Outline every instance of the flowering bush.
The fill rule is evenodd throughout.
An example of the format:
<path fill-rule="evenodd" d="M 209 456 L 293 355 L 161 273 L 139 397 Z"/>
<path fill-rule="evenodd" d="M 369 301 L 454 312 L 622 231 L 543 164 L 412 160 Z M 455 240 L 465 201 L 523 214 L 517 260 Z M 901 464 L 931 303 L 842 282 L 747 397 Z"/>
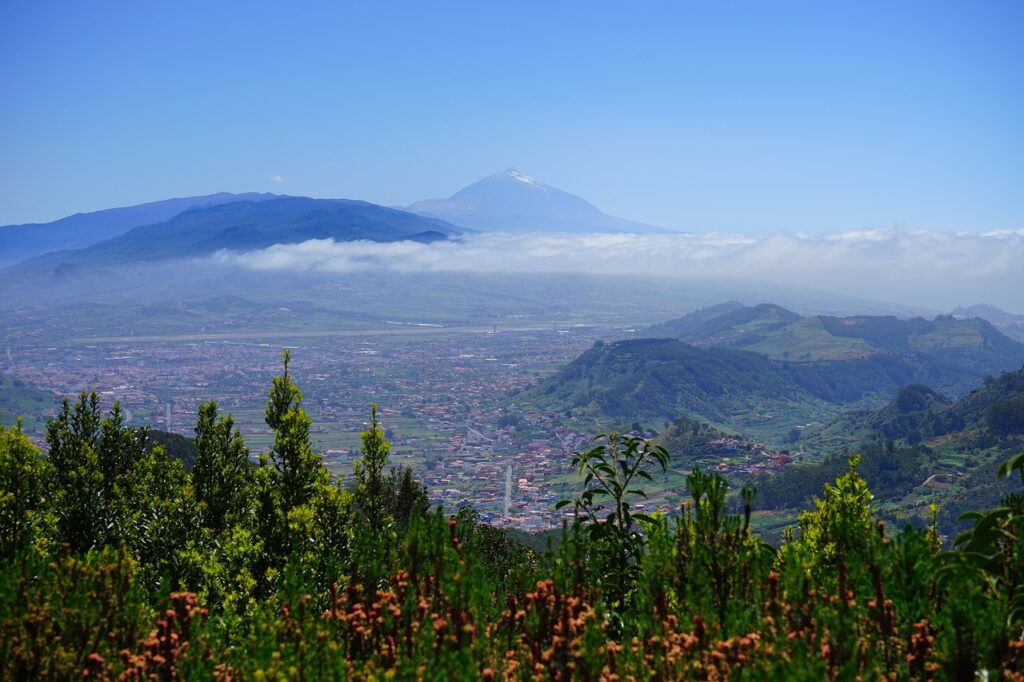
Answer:
<path fill-rule="evenodd" d="M 749 529 L 753 490 L 740 491 L 741 513 L 730 513 L 731 498 L 724 479 L 695 470 L 688 479 L 689 499 L 675 517 L 634 515 L 628 507 L 648 466 L 663 466 L 667 454 L 638 439 L 609 437 L 576 458 L 584 479 L 576 523 L 565 528 L 556 550 L 540 556 L 464 511 L 452 516 L 424 508 L 422 491 L 406 473 L 383 476 L 388 451 L 376 415 L 366 436 L 362 477 L 353 491 L 332 480 L 308 444 L 308 421 L 286 369 L 271 390 L 267 421 L 276 431 L 274 451 L 255 465 L 239 465 L 246 452 L 240 436 L 211 403 L 200 408 L 197 432 L 201 454 L 192 472 L 143 447 L 145 432 L 122 425 L 118 411 L 103 419 L 89 395 L 66 407 L 51 425 L 51 457 L 45 458 L 15 430 L 0 434 L 0 679 L 268 679 L 587 680 L 971 679 L 982 670 L 992 679 L 1024 680 L 1024 507 L 1018 494 L 997 509 L 974 515 L 974 528 L 943 551 L 933 529 L 889 531 L 877 518 L 855 460 L 800 519 L 777 550 L 761 542 Z M 1023 457 L 1009 461 L 1002 473 L 1024 475 Z"/>

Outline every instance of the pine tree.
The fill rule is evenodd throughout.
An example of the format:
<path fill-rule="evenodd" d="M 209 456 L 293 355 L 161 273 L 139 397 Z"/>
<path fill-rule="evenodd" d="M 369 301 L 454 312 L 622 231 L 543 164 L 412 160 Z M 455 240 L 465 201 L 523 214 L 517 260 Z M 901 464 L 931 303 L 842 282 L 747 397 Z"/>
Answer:
<path fill-rule="evenodd" d="M 360 434 L 362 445 L 362 456 L 355 464 L 355 476 L 357 483 L 356 500 L 362 513 L 372 528 L 379 529 L 383 526 L 389 511 L 387 488 L 383 475 L 384 468 L 387 464 L 390 446 L 378 421 L 377 404 L 371 404 L 371 420 L 369 429 Z"/>
<path fill-rule="evenodd" d="M 309 438 L 310 419 L 301 407 L 302 393 L 292 381 L 289 372 L 291 353 L 286 349 L 282 352 L 283 364 L 283 375 L 273 379 L 266 411 L 266 424 L 276 432 L 270 458 L 279 479 L 280 501 L 281 509 L 286 513 L 294 508 L 306 503 L 311 499 L 316 485 L 323 473 L 320 458 L 312 450 Z"/>

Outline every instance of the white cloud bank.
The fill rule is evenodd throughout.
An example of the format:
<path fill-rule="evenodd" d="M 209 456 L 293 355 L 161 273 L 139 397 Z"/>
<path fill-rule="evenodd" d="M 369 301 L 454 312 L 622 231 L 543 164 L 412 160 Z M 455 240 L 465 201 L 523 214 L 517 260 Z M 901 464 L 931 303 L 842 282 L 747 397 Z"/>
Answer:
<path fill-rule="evenodd" d="M 267 271 L 350 273 L 372 271 L 474 273 L 558 273 L 625 274 L 666 277 L 733 278 L 816 288 L 844 294 L 942 308 L 983 300 L 1015 310 L 1024 309 L 1024 229 L 976 233 L 870 230 L 822 236 L 791 235 L 753 236 L 726 234 L 633 235 L 619 234 L 472 234 L 460 240 L 423 244 L 411 242 L 384 243 L 313 240 L 247 252 L 220 251 L 213 257 L 216 262 Z"/>

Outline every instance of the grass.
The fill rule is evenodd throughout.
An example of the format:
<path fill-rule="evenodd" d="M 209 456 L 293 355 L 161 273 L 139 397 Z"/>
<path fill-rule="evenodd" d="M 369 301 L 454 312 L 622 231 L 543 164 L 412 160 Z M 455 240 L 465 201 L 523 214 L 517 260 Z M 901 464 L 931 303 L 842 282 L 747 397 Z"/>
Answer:
<path fill-rule="evenodd" d="M 745 347 L 746 349 L 765 354 L 772 359 L 805 362 L 848 360 L 860 358 L 870 354 L 873 349 L 867 341 L 858 338 L 833 336 L 822 325 L 819 318 L 807 318 L 791 324 L 780 330 L 776 331 L 754 344 Z"/>
<path fill-rule="evenodd" d="M 950 347 L 973 348 L 983 346 L 984 340 L 981 331 L 973 321 L 948 321 L 938 320 L 934 331 L 924 334 L 913 335 L 908 339 L 911 349 L 922 352 L 928 352 L 938 349 L 945 349 Z"/>

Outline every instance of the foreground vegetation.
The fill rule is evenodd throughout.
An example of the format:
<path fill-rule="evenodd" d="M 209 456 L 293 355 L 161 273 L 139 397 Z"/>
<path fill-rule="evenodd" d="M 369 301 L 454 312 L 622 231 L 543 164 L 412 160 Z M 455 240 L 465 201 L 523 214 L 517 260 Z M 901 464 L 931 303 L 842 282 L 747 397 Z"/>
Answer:
<path fill-rule="evenodd" d="M 730 513 L 725 480 L 696 470 L 687 480 L 689 499 L 676 518 L 635 514 L 629 503 L 668 459 L 664 449 L 636 437 L 605 435 L 575 458 L 583 483 L 556 550 L 537 554 L 477 520 L 471 510 L 433 510 L 409 470 L 388 468 L 388 443 L 373 411 L 353 481 L 332 480 L 308 442 L 310 423 L 288 371 L 288 356 L 270 390 L 265 421 L 275 431 L 273 449 L 253 466 L 241 435 L 212 402 L 199 407 L 192 469 L 147 443 L 147 431 L 126 426 L 117 406 L 104 418 L 95 394 L 67 403 L 48 429 L 49 456 L 43 457 L 18 429 L 0 430 L 0 676 L 5 679 L 599 679 L 971 679 L 982 670 L 992 679 L 1024 679 L 1024 493 L 1012 494 L 993 510 L 971 516 L 972 527 L 944 550 L 935 528 L 891 530 L 877 519 L 856 456 L 775 549 L 749 532 L 756 491 L 740 490 L 741 508 Z M 1024 454 L 1007 461 L 1000 473 L 1024 479 Z"/>

